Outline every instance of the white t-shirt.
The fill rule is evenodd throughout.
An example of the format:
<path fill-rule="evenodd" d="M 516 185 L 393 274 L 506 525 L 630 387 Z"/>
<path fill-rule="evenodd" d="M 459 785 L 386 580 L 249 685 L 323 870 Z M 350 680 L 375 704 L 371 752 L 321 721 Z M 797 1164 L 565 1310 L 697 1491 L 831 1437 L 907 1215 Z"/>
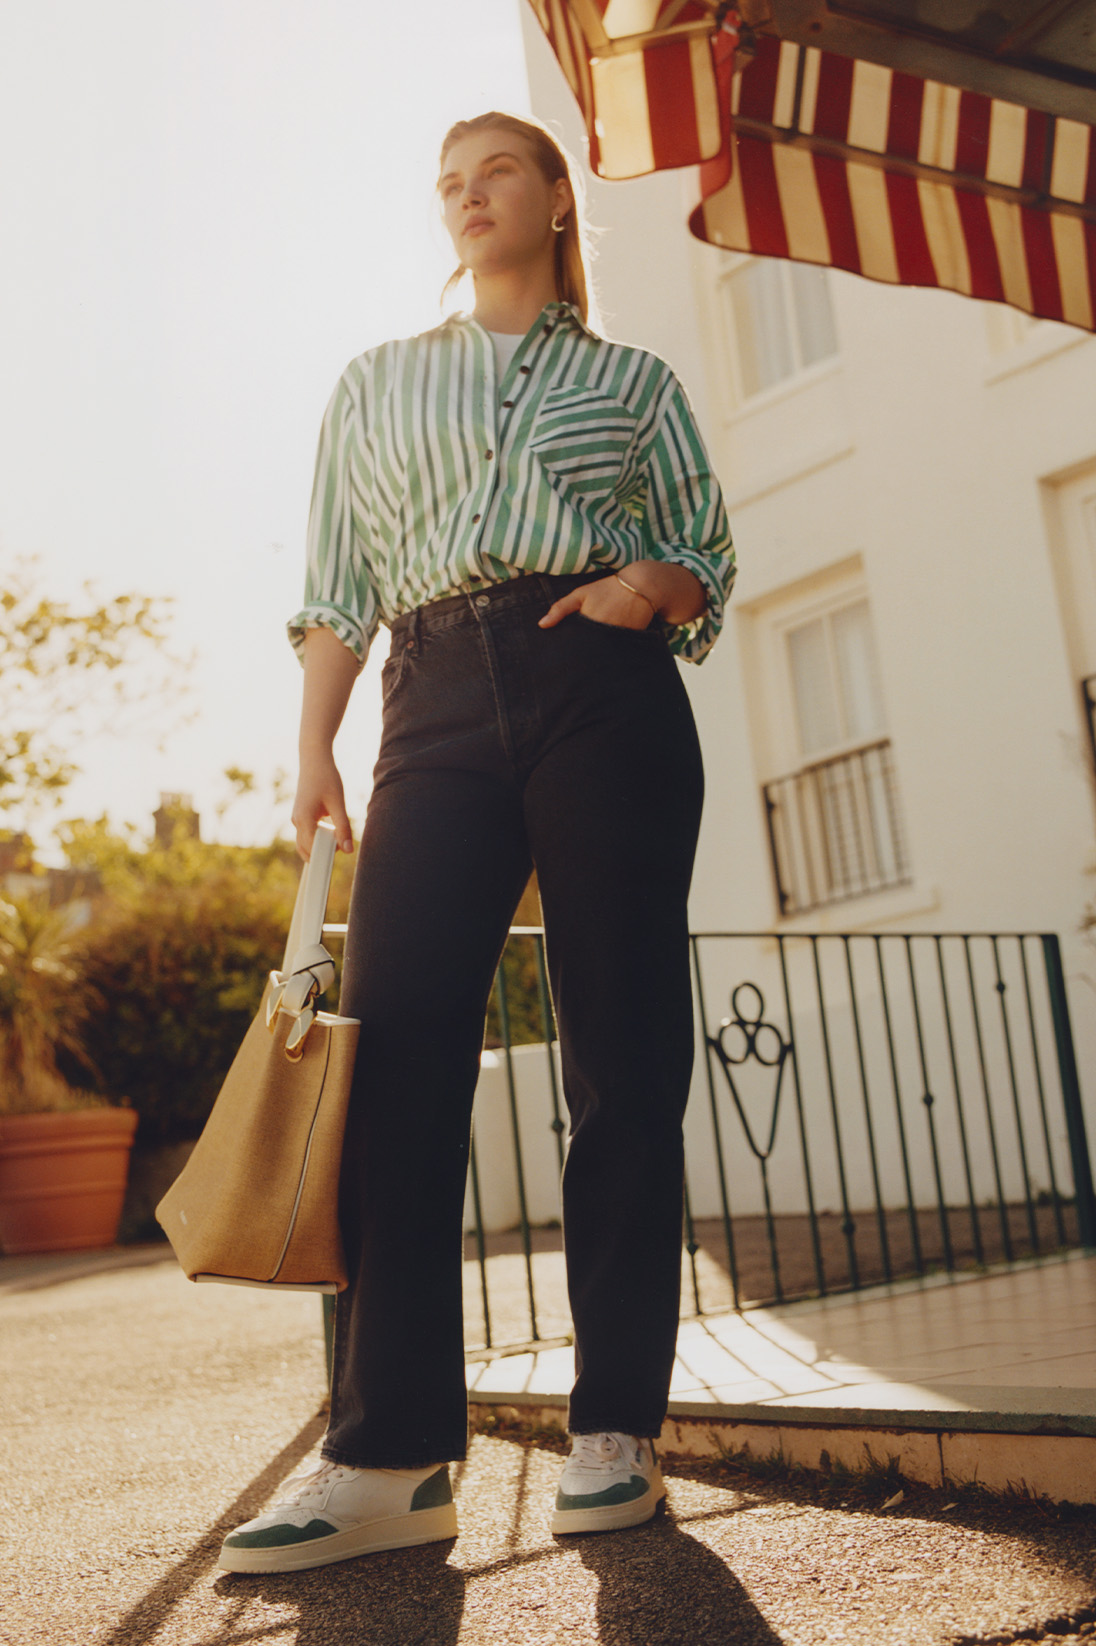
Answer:
<path fill-rule="evenodd" d="M 509 334 L 491 330 L 490 335 L 494 344 L 499 384 L 500 385 L 525 334 Z"/>

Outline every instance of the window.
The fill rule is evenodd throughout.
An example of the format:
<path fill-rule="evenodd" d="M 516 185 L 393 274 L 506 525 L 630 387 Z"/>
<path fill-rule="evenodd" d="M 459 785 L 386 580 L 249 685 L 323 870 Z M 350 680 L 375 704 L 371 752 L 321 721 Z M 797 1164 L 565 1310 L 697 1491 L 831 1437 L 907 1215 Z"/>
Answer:
<path fill-rule="evenodd" d="M 764 799 L 780 910 L 785 916 L 900 884 L 909 876 L 868 601 L 858 598 L 782 627 L 783 667 L 794 724 L 798 768 L 764 785 Z"/>
<path fill-rule="evenodd" d="M 749 399 L 837 353 L 837 340 L 826 270 L 815 266 L 781 260 L 748 258 L 731 260 L 721 279 L 734 339 L 739 399 Z"/>
<path fill-rule="evenodd" d="M 992 354 L 1000 354 L 1017 347 L 1029 339 L 1041 323 L 1028 314 L 1002 304 L 984 304 L 987 338 Z"/>
<path fill-rule="evenodd" d="M 987 381 L 993 382 L 1017 369 L 1022 369 L 1087 339 L 1084 329 L 1053 320 L 1039 319 L 1002 303 L 984 303 L 983 308 L 990 359 Z"/>
<path fill-rule="evenodd" d="M 867 599 L 860 600 L 785 631 L 801 754 L 809 758 L 834 752 L 838 747 L 879 737 L 885 730 L 879 687 L 877 664 Z"/>

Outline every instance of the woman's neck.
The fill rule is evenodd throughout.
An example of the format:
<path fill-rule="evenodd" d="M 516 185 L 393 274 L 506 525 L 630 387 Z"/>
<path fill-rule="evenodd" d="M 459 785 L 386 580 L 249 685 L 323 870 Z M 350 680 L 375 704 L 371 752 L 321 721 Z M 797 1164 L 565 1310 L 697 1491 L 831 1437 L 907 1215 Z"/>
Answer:
<path fill-rule="evenodd" d="M 475 319 L 488 330 L 523 335 L 528 331 L 546 305 L 558 301 L 553 272 L 539 268 L 532 270 L 509 270 L 490 275 L 481 274 L 475 278 L 475 304 L 472 312 Z"/>

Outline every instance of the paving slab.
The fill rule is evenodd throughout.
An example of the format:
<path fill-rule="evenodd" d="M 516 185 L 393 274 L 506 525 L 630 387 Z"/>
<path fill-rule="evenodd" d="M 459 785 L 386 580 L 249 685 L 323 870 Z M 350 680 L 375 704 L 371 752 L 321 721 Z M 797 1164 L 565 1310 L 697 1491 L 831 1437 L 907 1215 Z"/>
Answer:
<path fill-rule="evenodd" d="M 866 1422 L 881 1411 L 907 1423 L 953 1426 L 963 1414 L 973 1429 L 1001 1427 L 1018 1432 L 1026 1415 L 1041 1432 L 1057 1419 L 1063 1432 L 1096 1436 L 1096 1254 L 1076 1252 L 1003 1271 L 902 1282 L 821 1300 L 710 1316 L 682 1323 L 671 1391 L 674 1411 L 693 1411 L 698 1403 L 754 1415 L 769 1407 L 800 1412 L 804 1421 L 861 1410 Z M 555 1348 L 495 1358 L 470 1369 L 470 1387 L 477 1396 L 564 1394 L 574 1376 L 571 1350 Z"/>
<path fill-rule="evenodd" d="M 999 1489 L 1012 1485 L 1057 1499 L 1096 1504 L 1096 1253 L 1074 1252 L 993 1272 L 900 1282 L 830 1298 L 682 1322 L 663 1441 L 707 1455 L 714 1445 L 747 1446 L 755 1457 L 778 1451 L 787 1461 L 813 1468 L 820 1452 L 849 1468 L 861 1468 L 867 1456 L 901 1458 L 904 1470 L 922 1482 L 976 1480 Z M 562 1424 L 573 1371 L 572 1351 L 553 1347 L 470 1366 L 469 1383 L 474 1406 L 523 1413 L 542 1424 Z M 909 1438 L 918 1434 L 932 1441 L 927 1447 Z"/>

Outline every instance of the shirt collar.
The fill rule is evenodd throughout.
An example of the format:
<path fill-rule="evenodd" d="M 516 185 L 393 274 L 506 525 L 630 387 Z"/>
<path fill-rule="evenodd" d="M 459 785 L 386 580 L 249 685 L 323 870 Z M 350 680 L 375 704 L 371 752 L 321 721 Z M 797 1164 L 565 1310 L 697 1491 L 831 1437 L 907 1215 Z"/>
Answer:
<path fill-rule="evenodd" d="M 531 330 L 535 330 L 541 321 L 552 325 L 569 324 L 580 330 L 593 340 L 600 341 L 599 336 L 582 318 L 576 307 L 568 302 L 554 302 L 545 306 Z M 447 318 L 445 325 L 465 325 L 472 323 L 473 317 L 465 311 L 458 311 Z"/>
<path fill-rule="evenodd" d="M 557 323 L 561 321 L 568 321 L 593 339 L 598 340 L 598 335 L 582 317 L 578 310 L 573 304 L 566 302 L 560 302 L 547 306 L 544 312 L 553 316 Z"/>

